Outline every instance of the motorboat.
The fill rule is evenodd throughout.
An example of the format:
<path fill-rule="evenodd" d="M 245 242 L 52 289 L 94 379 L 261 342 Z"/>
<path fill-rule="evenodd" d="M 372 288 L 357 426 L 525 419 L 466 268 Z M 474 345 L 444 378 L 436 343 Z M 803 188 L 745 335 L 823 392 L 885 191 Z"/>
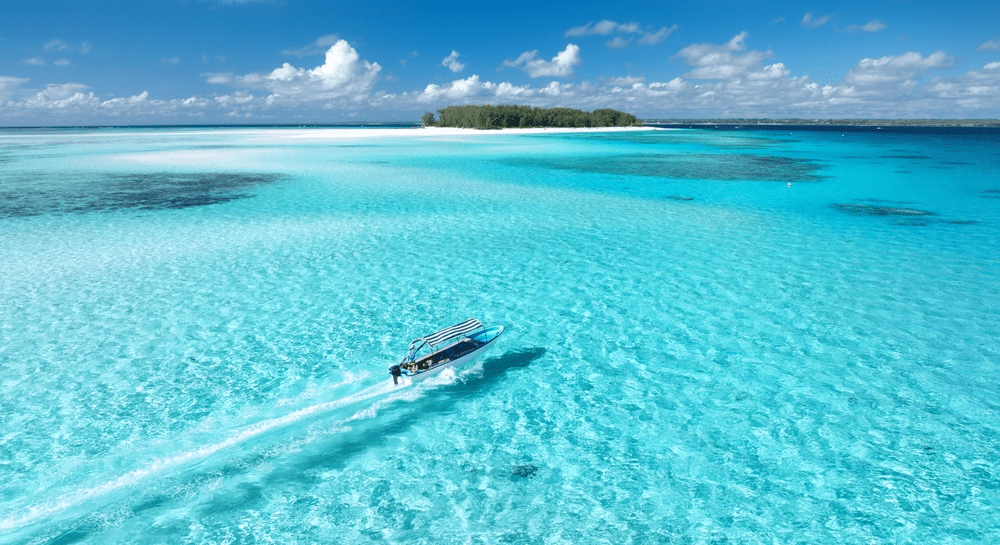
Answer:
<path fill-rule="evenodd" d="M 394 384 L 399 384 L 399 380 L 404 377 L 414 380 L 424 378 L 446 368 L 457 366 L 476 359 L 486 351 L 504 331 L 504 325 L 487 328 L 477 319 L 469 319 L 464 322 L 448 327 L 429 335 L 415 339 L 410 344 L 408 352 L 401 362 L 389 367 Z"/>

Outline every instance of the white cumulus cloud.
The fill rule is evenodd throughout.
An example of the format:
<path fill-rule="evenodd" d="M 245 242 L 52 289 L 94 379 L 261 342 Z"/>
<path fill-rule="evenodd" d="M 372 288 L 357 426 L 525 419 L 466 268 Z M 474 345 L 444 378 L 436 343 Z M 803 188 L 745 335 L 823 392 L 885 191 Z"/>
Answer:
<path fill-rule="evenodd" d="M 44 90 L 39 92 L 38 95 L 43 97 L 47 100 L 63 100 L 79 94 L 90 88 L 87 85 L 74 83 L 67 83 L 63 84 L 48 84 Z"/>
<path fill-rule="evenodd" d="M 481 82 L 477 74 L 465 79 L 452 81 L 448 84 L 444 85 L 429 84 L 423 91 L 416 96 L 416 100 L 420 102 L 435 102 L 441 99 L 454 100 L 460 101 L 469 98 L 489 95 L 491 90 L 496 85 L 489 82 Z"/>
<path fill-rule="evenodd" d="M 862 88 L 881 88 L 879 92 L 907 90 L 913 88 L 916 84 L 915 78 L 926 70 L 936 68 L 946 68 L 954 65 L 955 59 L 947 55 L 941 50 L 925 57 L 916 52 L 908 52 L 898 56 L 887 56 L 876 59 L 866 58 L 862 59 L 857 66 L 848 71 L 844 79 L 845 84 Z"/>
<path fill-rule="evenodd" d="M 632 38 L 625 39 L 620 36 L 616 36 L 615 38 L 607 42 L 606 41 L 606 46 L 613 49 L 620 49 L 628 46 L 632 42 Z"/>
<path fill-rule="evenodd" d="M 149 94 L 144 90 L 141 94 L 126 98 L 114 98 L 101 102 L 100 107 L 103 109 L 110 110 L 113 115 L 120 115 L 127 112 L 132 111 L 147 103 Z"/>
<path fill-rule="evenodd" d="M 90 88 L 84 84 L 70 83 L 64 84 L 48 84 L 44 90 L 39 91 L 19 104 L 25 108 L 39 108 L 60 110 L 65 109 L 76 109 L 89 106 L 96 106 L 100 102 L 93 92 L 85 92 Z"/>
<path fill-rule="evenodd" d="M 234 77 L 232 73 L 227 72 L 221 73 L 210 73 L 202 73 L 201 75 L 206 78 L 206 83 L 217 84 L 228 84 L 233 81 Z"/>
<path fill-rule="evenodd" d="M 663 81 L 650 81 L 641 75 L 613 76 L 575 83 L 543 80 L 538 86 L 486 81 L 476 75 L 397 94 L 375 91 L 380 65 L 363 60 L 347 42 L 339 40 L 328 48 L 323 64 L 313 67 L 297 67 L 287 63 L 270 71 L 240 75 L 227 72 L 201 74 L 211 83 L 233 86 L 230 94 L 154 100 L 146 92 L 126 97 L 98 97 L 85 85 L 77 83 L 52 84 L 27 89 L 28 79 L 0 75 L 0 118 L 24 124 L 93 122 L 102 119 L 197 122 L 234 117 L 307 118 L 319 109 L 332 109 L 370 119 L 386 115 L 401 116 L 452 104 L 524 104 L 543 107 L 564 106 L 588 110 L 609 107 L 631 112 L 642 117 L 803 117 L 807 118 L 958 117 L 1000 117 L 1000 62 L 989 62 L 956 78 L 932 77 L 936 71 L 955 66 L 956 59 L 941 51 L 931 53 L 909 52 L 894 56 L 860 59 L 838 82 L 821 86 L 804 74 L 795 75 L 768 50 L 751 49 L 748 34 L 744 32 L 721 44 L 695 43 L 682 48 L 674 58 L 688 66 L 686 74 Z M 539 59 L 537 51 L 529 51 L 503 65 L 518 67 L 533 77 L 570 75 L 581 62 L 579 48 L 571 44 L 550 60 Z M 611 36 L 639 40 L 639 32 Z"/>
<path fill-rule="evenodd" d="M 675 24 L 668 28 L 665 26 L 655 33 L 645 33 L 638 41 L 639 44 L 655 45 L 660 43 L 667 39 L 679 26 Z"/>
<path fill-rule="evenodd" d="M 585 25 L 571 28 L 565 32 L 564 37 L 577 36 L 621 34 L 606 42 L 606 46 L 613 49 L 621 49 L 631 44 L 635 38 L 631 34 L 640 34 L 637 44 L 654 45 L 661 43 L 667 38 L 679 27 L 675 24 L 670 27 L 663 26 L 656 31 L 643 30 L 639 22 L 621 23 L 610 20 L 603 20 L 596 23 L 590 22 Z"/>
<path fill-rule="evenodd" d="M 744 41 L 749 34 L 745 31 L 733 37 L 727 44 L 719 45 L 705 43 L 689 45 L 681 50 L 676 56 L 684 59 L 687 64 L 696 68 L 684 75 L 688 79 L 714 79 L 719 80 L 739 78 L 753 73 L 760 74 L 783 70 L 783 65 L 779 63 L 770 67 L 764 67 L 762 61 L 771 53 L 753 50 L 746 51 L 747 47 Z"/>
<path fill-rule="evenodd" d="M 559 77 L 566 77 L 573 74 L 573 68 L 582 63 L 579 47 L 572 43 L 567 45 L 565 49 L 548 61 L 536 58 L 538 51 L 523 52 L 515 61 L 508 60 L 504 61 L 503 66 L 512 67 L 523 67 L 530 77 L 534 78 L 546 76 Z"/>
<path fill-rule="evenodd" d="M 806 12 L 801 21 L 802 26 L 810 28 L 815 28 L 823 25 L 830 21 L 834 16 L 836 14 L 831 14 L 815 17 L 813 16 L 812 12 Z"/>
<path fill-rule="evenodd" d="M 459 52 L 452 50 L 451 54 L 447 57 L 442 60 L 441 65 L 442 66 L 446 67 L 453 72 L 457 73 L 461 71 L 465 68 L 465 64 L 458 62 Z"/>
<path fill-rule="evenodd" d="M 977 47 L 976 52 L 994 51 L 1000 51 L 1000 41 L 994 39 L 990 39 Z"/>
<path fill-rule="evenodd" d="M 864 25 L 859 25 L 853 24 L 848 26 L 845 30 L 848 32 L 854 32 L 858 31 L 869 32 L 876 32 L 884 29 L 886 26 L 885 24 L 877 20 L 872 20 Z"/>
<path fill-rule="evenodd" d="M 318 38 L 312 43 L 301 48 L 287 49 L 281 51 L 282 55 L 291 56 L 302 57 L 322 54 L 327 51 L 329 47 L 337 43 L 338 39 L 337 34 L 328 34 Z"/>
<path fill-rule="evenodd" d="M 619 23 L 609 20 L 603 20 L 597 23 L 590 22 L 585 25 L 571 28 L 565 32 L 564 37 L 591 35 L 607 35 L 614 32 L 621 33 L 640 33 L 641 31 L 638 23 Z"/>
<path fill-rule="evenodd" d="M 949 111 L 948 117 L 960 117 L 964 115 L 970 117 L 997 117 L 1000 113 L 997 105 L 1000 104 L 1000 61 L 985 64 L 982 69 L 970 71 L 960 77 L 949 80 L 935 78 L 922 90 L 919 105 L 927 110 Z M 953 114 L 957 110 L 962 113 L 959 115 Z"/>
<path fill-rule="evenodd" d="M 52 39 L 43 46 L 43 49 L 48 50 L 61 51 L 74 50 L 75 48 L 67 44 L 59 39 Z"/>
<path fill-rule="evenodd" d="M 22 78 L 6 76 L 0 76 L 0 101 L 6 101 L 12 96 L 15 90 L 28 81 L 28 78 Z"/>
<path fill-rule="evenodd" d="M 677 56 L 692 66 L 692 72 L 666 81 L 647 81 L 643 77 L 627 76 L 601 78 L 598 82 L 563 83 L 553 81 L 539 87 L 482 81 L 476 76 L 399 95 L 380 94 L 375 104 L 379 108 L 422 109 L 458 103 L 516 103 L 542 107 L 564 106 L 588 110 L 609 107 L 632 112 L 642 117 L 807 117 L 811 118 L 950 117 L 996 117 L 1000 112 L 1000 62 L 991 62 L 958 78 L 944 80 L 936 78 L 924 85 L 909 86 L 906 82 L 917 81 L 929 71 L 950 66 L 955 60 L 942 52 L 926 55 L 911 53 L 878 59 L 861 59 L 839 84 L 819 85 L 805 75 L 795 76 L 781 63 L 764 64 L 771 53 L 747 48 L 747 34 L 739 34 L 725 44 L 691 44 Z"/>
<path fill-rule="evenodd" d="M 612 87 L 630 87 L 636 84 L 644 83 L 646 79 L 642 76 L 637 77 L 629 76 L 620 77 L 600 78 L 601 82 Z"/>
<path fill-rule="evenodd" d="M 78 51 L 84 54 L 88 52 L 92 49 L 92 44 L 83 41 L 80 46 L 73 46 L 60 39 L 55 38 L 44 44 L 43 49 L 47 51 L 55 51 L 59 52 L 72 51 Z"/>
<path fill-rule="evenodd" d="M 456 80 L 444 85 L 430 84 L 422 90 L 397 95 L 393 94 L 381 94 L 376 101 L 383 107 L 388 106 L 397 108 L 436 107 L 460 103 L 518 103 L 545 106 L 573 104 L 579 90 L 593 88 L 587 84 L 561 84 L 554 81 L 543 87 L 533 88 L 527 85 L 520 86 L 507 82 L 496 83 L 481 80 L 477 75 L 464 79 Z"/>
<path fill-rule="evenodd" d="M 46 64 L 44 59 L 36 56 L 31 58 L 25 59 L 21 62 L 22 64 L 36 66 L 43 66 Z"/>
<path fill-rule="evenodd" d="M 286 63 L 266 74 L 253 73 L 238 77 L 227 73 L 207 73 L 207 82 L 228 84 L 236 87 L 265 89 L 271 92 L 266 100 L 266 104 L 291 106 L 304 102 L 327 101 L 360 101 L 368 97 L 381 69 L 379 64 L 361 60 L 356 50 L 344 40 L 339 40 L 326 51 L 324 64 L 311 69 L 299 68 Z"/>
<path fill-rule="evenodd" d="M 224 95 L 213 98 L 218 105 L 226 106 L 243 105 L 248 104 L 254 101 L 255 97 L 253 94 L 237 91 L 230 95 Z"/>

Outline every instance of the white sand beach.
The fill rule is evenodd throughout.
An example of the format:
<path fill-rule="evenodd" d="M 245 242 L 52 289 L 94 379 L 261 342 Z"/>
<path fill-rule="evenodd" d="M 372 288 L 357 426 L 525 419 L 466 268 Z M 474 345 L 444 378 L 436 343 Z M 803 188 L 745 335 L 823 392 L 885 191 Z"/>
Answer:
<path fill-rule="evenodd" d="M 505 134 L 541 134 L 619 132 L 642 132 L 658 130 L 673 130 L 646 127 L 566 128 L 540 128 L 485 130 L 446 127 L 388 128 L 371 128 L 315 127 L 311 128 L 253 127 L 249 128 L 215 128 L 194 131 L 142 132 L 130 133 L 130 136 L 161 137 L 166 133 L 171 139 L 176 137 L 215 138 L 221 137 L 221 141 L 234 143 L 239 140 L 267 145 L 279 141 L 316 142 L 354 140 L 362 139 L 427 138 L 435 140 Z M 253 146 L 244 148 L 228 146 L 224 148 L 196 149 L 177 149 L 148 152 L 125 153 L 115 156 L 117 163 L 136 165 L 140 164 L 192 168 L 204 168 L 209 165 L 233 169 L 273 169 L 278 163 L 277 157 L 272 154 L 263 154 Z M 104 137 L 100 131 L 79 137 Z"/>
<path fill-rule="evenodd" d="M 419 128 L 374 128 L 370 129 L 344 128 L 276 129 L 265 129 L 269 135 L 283 138 L 306 139 L 365 138 L 388 137 L 441 137 L 475 135 L 520 134 L 546 134 L 569 133 L 606 132 L 626 132 L 666 130 L 652 127 L 610 127 L 588 128 L 510 128 L 495 130 L 483 130 L 467 128 L 441 127 L 421 127 Z"/>

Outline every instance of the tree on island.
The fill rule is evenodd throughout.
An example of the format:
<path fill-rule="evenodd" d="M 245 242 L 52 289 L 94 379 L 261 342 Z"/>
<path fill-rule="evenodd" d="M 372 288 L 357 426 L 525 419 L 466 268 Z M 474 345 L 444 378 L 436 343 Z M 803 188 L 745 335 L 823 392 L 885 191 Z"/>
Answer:
<path fill-rule="evenodd" d="M 642 122 L 632 114 L 610 109 L 597 109 L 591 112 L 567 108 L 544 108 L 516 105 L 467 105 L 463 106 L 450 106 L 438 110 L 438 120 L 435 124 L 434 115 L 427 111 L 422 118 L 425 126 L 434 125 L 445 127 L 452 127 L 484 129 L 559 127 L 609 127 L 642 126 Z"/>

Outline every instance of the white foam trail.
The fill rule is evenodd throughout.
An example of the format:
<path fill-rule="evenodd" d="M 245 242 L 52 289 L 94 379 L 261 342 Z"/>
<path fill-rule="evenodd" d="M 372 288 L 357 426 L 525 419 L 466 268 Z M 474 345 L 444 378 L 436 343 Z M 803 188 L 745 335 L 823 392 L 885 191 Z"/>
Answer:
<path fill-rule="evenodd" d="M 349 405 L 386 395 L 394 389 L 393 385 L 386 382 L 371 387 L 349 396 L 303 408 L 283 416 L 269 419 L 251 425 L 232 435 L 223 441 L 163 459 L 155 460 L 147 466 L 133 471 L 99 485 L 62 496 L 51 503 L 29 507 L 22 514 L 11 516 L 0 521 L 0 530 L 10 530 L 28 525 L 90 499 L 136 483 L 151 475 L 201 459 L 272 430 L 286 426 L 308 417 Z"/>
<path fill-rule="evenodd" d="M 346 371 L 342 380 L 336 383 L 323 386 L 311 385 L 304 391 L 296 397 L 279 399 L 274 403 L 278 407 L 300 403 L 306 400 L 323 395 L 324 392 L 335 390 L 344 386 L 354 384 L 366 380 L 370 377 L 371 373 L 367 371 L 356 373 Z"/>

